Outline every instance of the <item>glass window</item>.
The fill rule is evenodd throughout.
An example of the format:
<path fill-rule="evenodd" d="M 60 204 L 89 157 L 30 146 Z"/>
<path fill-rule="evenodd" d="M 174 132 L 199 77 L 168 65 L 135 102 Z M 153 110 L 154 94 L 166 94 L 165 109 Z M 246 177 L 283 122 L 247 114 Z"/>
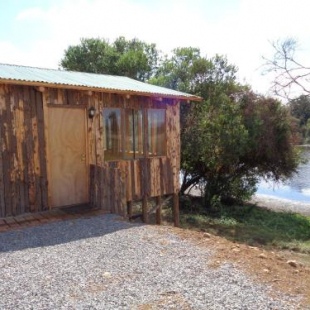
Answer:
<path fill-rule="evenodd" d="M 124 141 L 125 147 L 125 152 L 124 154 L 126 159 L 133 159 L 143 157 L 144 153 L 143 152 L 143 117 L 142 110 L 125 109 L 125 137 Z"/>
<path fill-rule="evenodd" d="M 110 108 L 106 108 L 103 112 L 104 127 L 105 131 L 104 144 L 104 157 L 106 161 L 112 160 L 129 159 L 134 159 L 144 157 L 144 114 L 142 110 Z M 146 113 L 148 125 L 148 137 L 148 150 L 149 156 L 162 156 L 166 155 L 166 136 L 165 113 L 165 109 L 148 109 Z"/>
<path fill-rule="evenodd" d="M 165 110 L 163 109 L 149 109 L 148 112 L 148 137 L 149 155 L 152 156 L 162 156 L 166 155 L 166 133 Z"/>
<path fill-rule="evenodd" d="M 122 159 L 121 134 L 121 113 L 120 109 L 108 109 L 104 109 L 103 114 L 105 130 L 104 149 L 104 154 L 105 160 Z"/>

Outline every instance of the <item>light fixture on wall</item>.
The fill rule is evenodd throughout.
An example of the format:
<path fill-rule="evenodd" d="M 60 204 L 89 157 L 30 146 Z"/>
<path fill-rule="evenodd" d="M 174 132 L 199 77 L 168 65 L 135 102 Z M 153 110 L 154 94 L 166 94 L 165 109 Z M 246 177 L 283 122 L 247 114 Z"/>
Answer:
<path fill-rule="evenodd" d="M 89 108 L 88 111 L 88 117 L 91 119 L 93 119 L 94 115 L 95 117 L 95 112 L 96 112 L 95 108 L 93 106 Z"/>

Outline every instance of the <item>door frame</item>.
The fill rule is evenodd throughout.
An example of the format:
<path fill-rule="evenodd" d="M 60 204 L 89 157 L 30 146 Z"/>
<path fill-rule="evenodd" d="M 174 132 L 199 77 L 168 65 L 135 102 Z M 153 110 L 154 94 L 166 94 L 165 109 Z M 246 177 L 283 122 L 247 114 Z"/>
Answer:
<path fill-rule="evenodd" d="M 87 109 L 87 105 L 84 104 L 78 105 L 51 104 L 47 103 L 45 96 L 43 102 L 44 122 L 44 130 L 46 150 L 46 156 L 47 178 L 48 205 L 49 210 L 58 207 L 52 207 L 52 199 L 50 187 L 50 183 L 52 179 L 51 166 L 50 152 L 49 147 L 49 138 L 50 140 L 49 133 L 49 109 L 53 108 L 66 109 L 80 109 L 84 111 L 85 146 L 85 158 L 86 174 L 87 174 L 85 182 L 87 189 L 87 203 L 91 202 L 90 201 L 90 193 L 89 188 L 90 184 L 89 175 L 89 154 L 88 149 L 89 151 L 88 130 L 87 132 L 88 126 Z M 71 206 L 69 205 L 63 205 L 66 206 Z M 78 205 L 77 203 L 73 205 Z"/>

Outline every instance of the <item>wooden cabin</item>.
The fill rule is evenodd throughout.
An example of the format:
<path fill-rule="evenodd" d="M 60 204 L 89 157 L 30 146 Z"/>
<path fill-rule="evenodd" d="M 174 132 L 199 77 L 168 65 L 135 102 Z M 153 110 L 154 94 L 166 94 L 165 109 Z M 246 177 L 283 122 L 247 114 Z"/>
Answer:
<path fill-rule="evenodd" d="M 46 69 L 4 64 L 0 65 L 0 218 L 31 212 L 38 212 L 59 207 L 86 204 L 125 216 L 130 213 L 132 201 L 142 201 L 143 221 L 148 222 L 148 200 L 155 197 L 159 210 L 162 196 L 173 195 L 175 224 L 178 224 L 178 205 L 180 150 L 179 110 L 181 101 L 201 100 L 192 95 L 144 83 L 125 77 Z"/>

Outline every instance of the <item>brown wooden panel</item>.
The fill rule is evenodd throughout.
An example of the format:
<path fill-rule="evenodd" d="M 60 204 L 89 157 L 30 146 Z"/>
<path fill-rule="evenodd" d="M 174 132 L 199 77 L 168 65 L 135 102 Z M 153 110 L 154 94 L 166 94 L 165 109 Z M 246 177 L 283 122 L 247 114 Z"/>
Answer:
<path fill-rule="evenodd" d="M 170 160 L 171 166 L 171 171 L 169 177 L 172 177 L 171 181 L 173 185 L 173 192 L 177 193 L 179 190 L 179 180 L 180 158 L 180 118 L 179 103 L 174 101 L 174 104 L 167 107 L 166 115 L 167 129 L 166 127 L 167 133 L 167 156 Z"/>
<path fill-rule="evenodd" d="M 51 196 L 51 206 L 55 207 L 85 203 L 88 203 L 88 175 L 86 159 L 85 115 L 84 109 L 52 108 L 48 108 L 48 127 L 49 135 L 48 147 L 50 162 L 49 166 L 51 179 L 49 181 L 49 189 Z"/>
<path fill-rule="evenodd" d="M 44 121 L 43 100 L 41 92 L 36 92 L 36 111 L 38 122 L 37 130 L 38 132 L 38 146 L 39 158 L 40 184 L 39 184 L 41 191 L 41 202 L 39 202 L 39 210 L 48 210 L 48 203 L 47 180 L 46 147 L 44 132 L 44 125 L 45 125 Z"/>
<path fill-rule="evenodd" d="M 5 197 L 4 176 L 4 156 L 3 158 L 4 146 L 5 133 L 4 130 L 5 130 L 4 123 L 5 125 L 4 118 L 4 112 L 6 108 L 5 93 L 5 89 L 4 85 L 0 85 L 0 217 L 4 217 L 6 212 L 5 207 Z"/>
<path fill-rule="evenodd" d="M 132 169 L 131 162 L 129 161 L 124 163 L 127 163 L 124 165 L 125 173 L 126 173 L 125 178 L 126 193 L 126 197 L 127 201 L 132 201 L 133 199 L 132 179 Z"/>
<path fill-rule="evenodd" d="M 150 161 L 150 172 L 151 192 L 151 196 L 153 197 L 160 196 L 161 194 L 161 183 L 160 181 L 161 173 L 160 158 L 151 158 Z"/>
<path fill-rule="evenodd" d="M 1 86 L 0 106 L 1 104 L 0 115 L 1 137 L 0 141 L 2 178 L 3 184 L 5 183 L 1 201 L 5 201 L 5 207 L 2 207 L 2 216 L 17 215 L 25 212 L 42 210 L 43 206 L 42 189 L 46 182 L 46 173 L 44 176 L 45 160 L 45 149 L 43 145 L 42 138 L 44 122 L 43 117 L 39 120 L 37 107 L 42 108 L 42 97 L 37 97 L 37 93 L 32 87 L 20 86 L 11 86 L 7 87 Z"/>
<path fill-rule="evenodd" d="M 17 194 L 16 191 L 16 172 L 15 168 L 16 160 L 16 139 L 14 133 L 14 126 L 13 124 L 14 120 L 12 111 L 14 107 L 11 105 L 9 92 L 8 91 L 4 94 L 6 107 L 3 114 L 4 118 L 4 136 L 3 165 L 4 177 L 5 199 L 5 208 L 7 216 L 14 215 L 16 214 L 16 203 L 15 198 Z"/>

